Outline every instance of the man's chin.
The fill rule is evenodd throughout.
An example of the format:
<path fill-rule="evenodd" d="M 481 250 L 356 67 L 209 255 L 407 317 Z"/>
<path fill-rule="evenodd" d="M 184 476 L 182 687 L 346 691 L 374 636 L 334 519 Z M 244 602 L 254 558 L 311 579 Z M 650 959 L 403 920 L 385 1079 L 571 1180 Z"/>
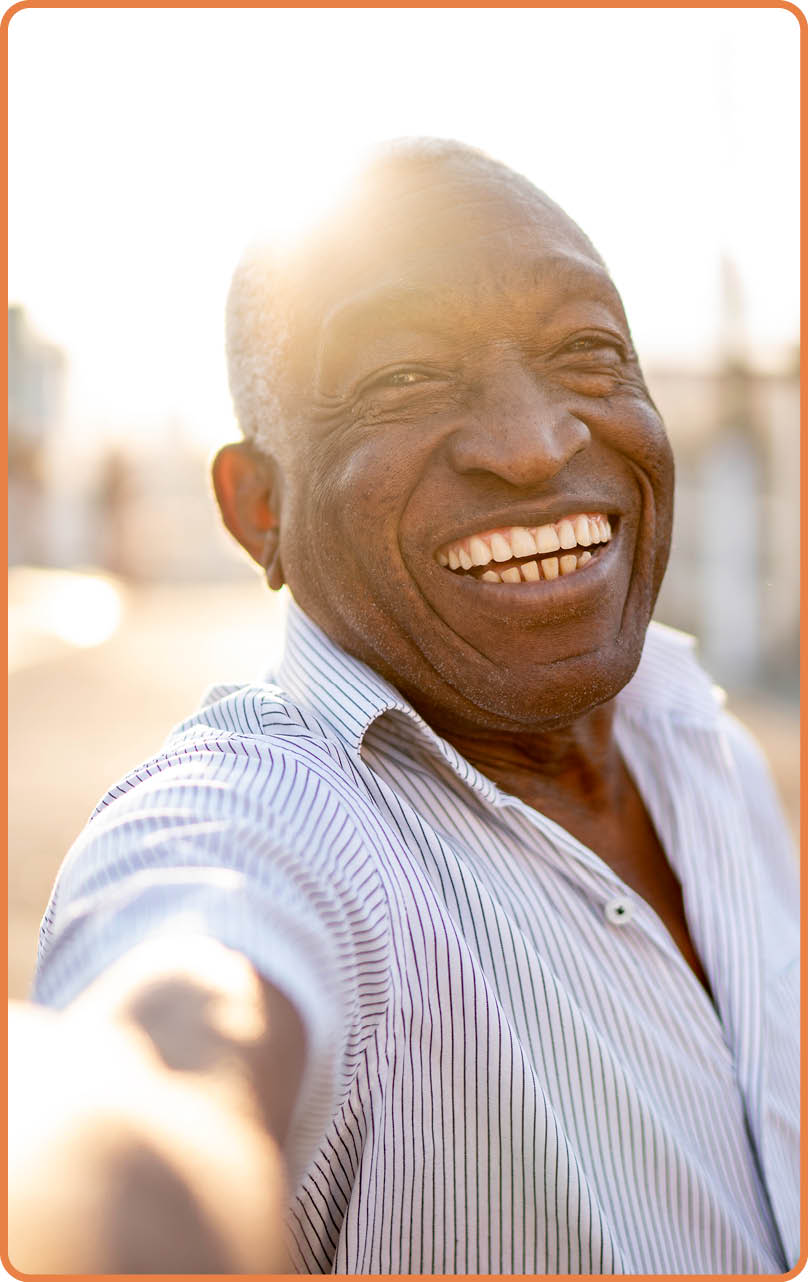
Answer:
<path fill-rule="evenodd" d="M 468 663 L 460 675 L 455 668 L 439 670 L 439 683 L 429 691 L 412 689 L 404 692 L 435 729 L 510 731 L 516 733 L 539 733 L 565 727 L 616 696 L 632 677 L 641 657 L 645 628 L 639 628 L 629 636 L 623 630 L 596 645 L 590 640 L 586 649 L 533 662 L 483 661 Z"/>

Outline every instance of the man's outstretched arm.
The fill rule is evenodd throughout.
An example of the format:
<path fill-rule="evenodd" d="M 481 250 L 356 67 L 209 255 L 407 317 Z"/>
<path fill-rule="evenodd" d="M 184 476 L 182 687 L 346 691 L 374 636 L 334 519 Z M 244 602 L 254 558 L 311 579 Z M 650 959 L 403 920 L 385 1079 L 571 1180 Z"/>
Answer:
<path fill-rule="evenodd" d="M 27 1273 L 192 1273 L 287 1272 L 282 1223 L 286 1188 L 282 1148 L 303 1073 L 306 1045 L 301 1020 L 286 998 L 259 976 L 248 960 L 210 939 L 147 942 L 124 956 L 62 1013 L 16 1003 L 10 1010 L 9 1261 L 16 1268 Z"/>

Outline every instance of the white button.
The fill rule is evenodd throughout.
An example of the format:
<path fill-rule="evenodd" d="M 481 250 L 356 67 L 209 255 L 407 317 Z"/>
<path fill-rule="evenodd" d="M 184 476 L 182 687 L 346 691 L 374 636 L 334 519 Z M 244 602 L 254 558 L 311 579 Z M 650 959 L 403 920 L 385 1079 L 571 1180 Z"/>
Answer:
<path fill-rule="evenodd" d="M 605 905 L 604 911 L 607 921 L 616 925 L 623 925 L 631 921 L 635 914 L 635 905 L 628 897 L 620 895 L 614 898 Z"/>

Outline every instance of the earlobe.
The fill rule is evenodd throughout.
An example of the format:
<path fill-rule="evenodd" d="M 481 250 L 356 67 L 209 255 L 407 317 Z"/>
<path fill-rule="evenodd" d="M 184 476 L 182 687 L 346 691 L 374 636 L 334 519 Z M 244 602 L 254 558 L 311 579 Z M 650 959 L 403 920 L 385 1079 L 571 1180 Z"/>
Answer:
<path fill-rule="evenodd" d="M 224 524 L 231 534 L 264 570 L 270 587 L 276 590 L 283 586 L 284 579 L 280 559 L 280 475 L 277 463 L 271 456 L 261 453 L 247 441 L 225 445 L 219 450 L 213 462 L 212 473 L 214 489 Z"/>
<path fill-rule="evenodd" d="M 279 528 L 275 526 L 267 531 L 264 541 L 264 546 L 261 560 L 268 586 L 273 590 L 280 590 L 284 585 L 285 580 L 280 557 L 280 537 Z"/>

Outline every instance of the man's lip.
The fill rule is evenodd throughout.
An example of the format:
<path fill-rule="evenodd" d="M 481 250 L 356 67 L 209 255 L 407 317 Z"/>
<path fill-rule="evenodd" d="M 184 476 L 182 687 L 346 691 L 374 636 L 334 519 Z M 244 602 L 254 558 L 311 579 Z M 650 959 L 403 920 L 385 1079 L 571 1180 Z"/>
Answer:
<path fill-rule="evenodd" d="M 485 610 L 487 605 L 499 616 L 519 614 L 521 610 L 532 614 L 537 610 L 566 613 L 568 609 L 589 598 L 601 595 L 608 585 L 617 561 L 622 542 L 623 528 L 619 525 L 610 543 L 600 545 L 598 555 L 572 573 L 555 579 L 515 583 L 486 581 L 466 573 L 457 573 L 434 565 L 441 577 L 441 591 L 457 591 L 463 594 L 470 608 Z"/>
<path fill-rule="evenodd" d="M 612 501 L 599 497 L 570 498 L 569 496 L 542 507 L 539 512 L 535 507 L 527 510 L 510 509 L 471 519 L 453 530 L 438 536 L 433 547 L 433 555 L 448 544 L 495 530 L 522 527 L 531 528 L 555 523 L 565 517 L 581 513 L 601 513 L 615 523 L 623 516 L 623 509 Z"/>

